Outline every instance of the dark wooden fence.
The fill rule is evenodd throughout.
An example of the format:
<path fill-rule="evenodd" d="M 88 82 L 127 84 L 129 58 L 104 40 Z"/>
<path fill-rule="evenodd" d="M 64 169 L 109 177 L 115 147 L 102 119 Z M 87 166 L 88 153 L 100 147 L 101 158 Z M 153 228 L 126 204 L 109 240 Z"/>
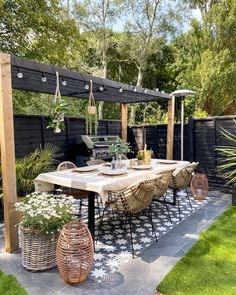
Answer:
<path fill-rule="evenodd" d="M 33 151 L 40 146 L 44 147 L 45 143 L 51 143 L 60 147 L 61 151 L 64 155 L 63 158 L 68 160 L 75 161 L 75 156 L 76 136 L 82 134 L 86 134 L 85 119 L 81 118 L 66 118 L 65 124 L 65 128 L 62 132 L 58 134 L 54 133 L 52 129 L 47 129 L 48 123 L 48 117 L 35 116 L 21 115 L 14 115 L 15 144 L 16 157 L 23 157 Z M 121 136 L 121 121 L 113 121 L 99 120 L 98 135 L 116 134 Z"/>
<path fill-rule="evenodd" d="M 235 134 L 236 134 L 236 125 L 234 121 L 236 116 L 228 116 L 224 117 L 216 117 L 200 119 L 189 118 L 189 123 L 184 126 L 184 160 L 199 162 L 199 171 L 204 173 L 207 175 L 211 188 L 220 189 L 228 188 L 225 181 L 221 176 L 218 169 L 222 157 L 215 147 L 225 145 L 230 145 L 228 141 L 223 136 L 221 132 L 223 128 Z M 147 144 L 148 148 L 152 148 L 156 157 L 159 158 L 166 158 L 166 137 L 167 125 L 147 125 L 145 126 L 133 126 L 129 128 L 129 140 L 136 150 L 141 149 Z M 179 160 L 180 158 L 180 125 L 176 123 L 175 128 L 174 151 L 174 159 Z"/>
<path fill-rule="evenodd" d="M 202 119 L 189 118 L 189 123 L 184 126 L 184 160 L 197 161 L 200 163 L 199 170 L 207 174 L 211 186 L 217 189 L 226 187 L 225 180 L 221 178 L 217 170 L 220 160 L 220 155 L 214 147 L 228 144 L 221 132 L 221 127 L 230 131 L 236 133 L 236 126 L 234 122 L 235 116 L 217 117 Z M 61 134 L 55 134 L 52 129 L 47 129 L 48 121 L 48 117 L 19 115 L 14 115 L 16 156 L 23 157 L 31 152 L 40 145 L 44 146 L 47 143 L 52 143 L 60 147 L 64 155 L 64 159 L 75 160 L 75 141 L 76 135 L 85 134 L 85 119 L 70 118 L 66 118 L 66 128 Z M 166 141 L 167 125 L 150 125 L 142 126 L 138 126 L 132 126 L 128 128 L 128 140 L 132 145 L 136 151 L 143 148 L 146 143 L 148 148 L 152 148 L 157 158 L 166 158 Z M 115 135 L 121 135 L 121 125 L 120 121 L 111 121 L 103 120 L 99 122 L 98 133 L 102 135 L 110 134 Z M 176 123 L 175 130 L 174 155 L 174 159 L 180 159 L 180 125 Z"/>

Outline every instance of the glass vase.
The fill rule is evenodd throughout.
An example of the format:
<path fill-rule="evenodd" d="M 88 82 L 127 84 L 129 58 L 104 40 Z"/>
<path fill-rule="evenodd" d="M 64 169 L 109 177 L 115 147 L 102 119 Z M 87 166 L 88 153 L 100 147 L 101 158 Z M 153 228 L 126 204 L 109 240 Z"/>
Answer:
<path fill-rule="evenodd" d="M 123 168 L 122 158 L 122 154 L 121 156 L 120 154 L 116 156 L 116 167 L 119 169 Z"/>

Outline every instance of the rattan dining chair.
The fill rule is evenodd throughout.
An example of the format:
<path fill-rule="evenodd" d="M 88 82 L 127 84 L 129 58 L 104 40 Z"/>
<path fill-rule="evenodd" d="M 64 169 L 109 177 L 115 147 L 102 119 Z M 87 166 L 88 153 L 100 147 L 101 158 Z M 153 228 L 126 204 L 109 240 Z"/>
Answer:
<path fill-rule="evenodd" d="M 191 210 L 192 210 L 192 205 L 190 200 L 189 193 L 187 189 L 189 186 L 194 173 L 199 163 L 196 163 L 194 162 L 190 164 L 189 165 L 182 168 L 178 168 L 172 173 L 172 177 L 169 184 L 169 189 L 170 187 L 173 191 L 174 196 L 176 197 L 178 207 L 179 215 L 180 220 L 181 218 L 181 214 L 179 198 L 178 193 L 179 191 L 184 189 L 186 193 Z"/>
<path fill-rule="evenodd" d="M 126 221 L 128 220 L 130 235 L 132 255 L 134 259 L 133 235 L 132 230 L 132 221 L 134 216 L 146 210 L 151 223 L 152 228 L 156 241 L 158 241 L 156 233 L 153 222 L 152 217 L 151 205 L 153 197 L 154 189 L 156 185 L 161 177 L 161 175 L 155 175 L 139 182 L 132 186 L 124 190 L 120 191 L 113 191 L 115 192 L 110 191 L 108 195 L 108 200 L 105 205 L 99 225 L 97 239 L 99 235 L 103 221 L 104 214 L 105 210 L 109 207 L 113 209 L 124 213 L 126 217 Z"/>
<path fill-rule="evenodd" d="M 84 199 L 88 198 L 89 194 L 88 191 L 80 190 L 72 188 L 61 186 L 59 192 L 64 194 L 72 196 L 76 199 L 80 199 L 80 203 L 78 217 L 81 218 L 81 214 L 83 203 L 83 199 Z M 60 171 L 68 169 L 74 169 L 78 167 L 73 163 L 69 161 L 64 161 L 57 166 L 57 171 Z M 99 214 L 100 216 L 100 212 L 99 210 Z"/>
<path fill-rule="evenodd" d="M 170 222 L 172 223 L 172 221 L 169 210 L 168 205 L 166 202 L 166 195 L 168 188 L 168 186 L 171 180 L 172 176 L 172 174 L 174 170 L 167 170 L 157 174 L 160 176 L 154 187 L 153 202 L 157 202 L 164 203 L 165 207 L 167 211 Z M 165 200 L 162 202 L 160 202 L 161 197 L 162 198 Z"/>

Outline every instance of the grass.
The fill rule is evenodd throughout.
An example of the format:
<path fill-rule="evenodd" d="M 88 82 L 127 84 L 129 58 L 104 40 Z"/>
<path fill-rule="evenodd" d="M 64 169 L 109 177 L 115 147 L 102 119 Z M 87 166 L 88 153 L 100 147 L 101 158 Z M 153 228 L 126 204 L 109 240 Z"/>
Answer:
<path fill-rule="evenodd" d="M 230 207 L 223 215 L 218 218 L 208 230 L 202 233 L 199 240 L 181 260 L 176 265 L 169 274 L 168 274 L 157 288 L 157 290 L 167 295 L 231 295 L 236 294 L 236 207 Z"/>
<path fill-rule="evenodd" d="M 18 284 L 16 279 L 15 276 L 11 275 L 4 274 L 4 273 L 0 271 L 0 294 L 3 295 L 27 295 L 27 293 L 24 289 L 23 287 L 22 287 Z"/>

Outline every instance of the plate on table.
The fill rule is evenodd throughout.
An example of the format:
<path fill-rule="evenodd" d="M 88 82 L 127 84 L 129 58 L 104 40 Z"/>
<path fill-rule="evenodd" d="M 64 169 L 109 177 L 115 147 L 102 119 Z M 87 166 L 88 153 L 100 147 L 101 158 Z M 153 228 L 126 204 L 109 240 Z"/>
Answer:
<path fill-rule="evenodd" d="M 142 170 L 147 170 L 152 168 L 152 165 L 136 165 L 134 166 L 130 166 L 131 169 Z"/>
<path fill-rule="evenodd" d="M 72 168 L 72 172 L 78 172 L 83 173 L 88 172 L 97 171 L 97 167 L 95 166 L 86 166 L 84 167 L 80 167 L 73 169 Z"/>
<path fill-rule="evenodd" d="M 172 160 L 158 160 L 157 164 L 175 164 L 179 162 L 180 161 Z"/>
<path fill-rule="evenodd" d="M 123 169 L 114 169 L 108 168 L 110 169 L 106 169 L 102 171 L 101 170 L 101 174 L 107 175 L 110 176 L 117 176 L 125 174 L 127 172 Z"/>

